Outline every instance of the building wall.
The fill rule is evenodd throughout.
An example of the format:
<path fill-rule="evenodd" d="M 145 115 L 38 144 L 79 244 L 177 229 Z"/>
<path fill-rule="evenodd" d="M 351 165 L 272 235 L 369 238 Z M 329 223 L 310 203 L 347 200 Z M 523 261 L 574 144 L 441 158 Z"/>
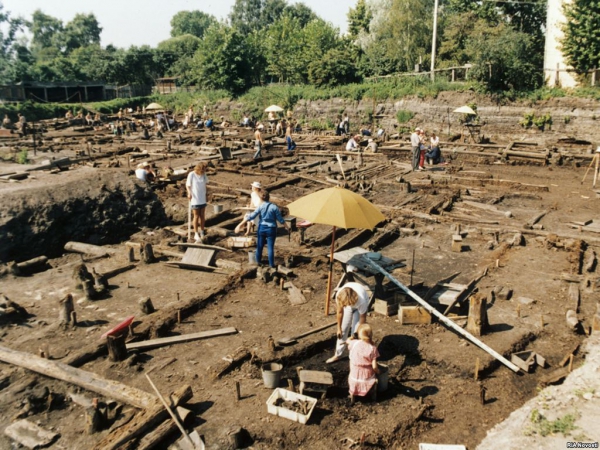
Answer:
<path fill-rule="evenodd" d="M 563 56 L 560 43 L 563 37 L 562 26 L 565 22 L 565 18 L 562 9 L 563 3 L 570 3 L 571 0 L 548 0 L 547 7 L 546 35 L 544 61 L 544 68 L 546 85 L 553 87 L 558 86 L 565 88 L 576 87 L 578 84 L 572 73 L 563 70 L 571 68 L 566 63 Z"/>

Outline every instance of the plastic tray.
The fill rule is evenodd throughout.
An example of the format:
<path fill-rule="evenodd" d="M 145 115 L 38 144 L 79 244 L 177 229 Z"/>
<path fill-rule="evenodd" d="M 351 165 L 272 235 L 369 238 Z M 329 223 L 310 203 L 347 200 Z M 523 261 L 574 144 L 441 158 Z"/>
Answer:
<path fill-rule="evenodd" d="M 312 413 L 317 402 L 317 399 L 280 388 L 276 388 L 267 401 L 268 413 L 294 421 L 302 424 L 306 424 Z M 310 402 L 310 408 L 307 414 L 302 414 L 288 409 L 281 406 L 276 406 L 275 404 L 276 400 L 281 398 L 287 401 L 295 401 L 300 400 Z"/>

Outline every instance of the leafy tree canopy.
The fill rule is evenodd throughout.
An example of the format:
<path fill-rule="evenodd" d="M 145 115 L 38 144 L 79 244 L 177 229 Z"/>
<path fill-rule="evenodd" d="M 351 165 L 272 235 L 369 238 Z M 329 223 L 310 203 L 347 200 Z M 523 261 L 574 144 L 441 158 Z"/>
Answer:
<path fill-rule="evenodd" d="M 170 22 L 171 28 L 171 36 L 174 37 L 185 35 L 187 34 L 202 38 L 206 30 L 213 24 L 217 22 L 217 20 L 213 15 L 207 14 L 201 11 L 196 10 L 194 11 L 181 11 L 174 15 Z"/>
<path fill-rule="evenodd" d="M 564 6 L 564 10 L 566 21 L 564 28 L 564 38 L 562 42 L 562 49 L 569 64 L 577 70 L 583 72 L 600 67 L 600 2 L 589 0 L 573 0 L 573 2 Z"/>

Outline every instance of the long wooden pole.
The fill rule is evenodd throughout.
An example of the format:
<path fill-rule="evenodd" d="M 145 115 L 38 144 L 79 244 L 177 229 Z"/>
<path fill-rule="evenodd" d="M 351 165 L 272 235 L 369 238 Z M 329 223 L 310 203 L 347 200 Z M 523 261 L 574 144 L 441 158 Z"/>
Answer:
<path fill-rule="evenodd" d="M 408 288 L 397 280 L 389 273 L 378 264 L 369 258 L 363 256 L 363 260 L 379 271 L 382 274 L 395 284 L 403 291 L 419 303 L 430 313 L 435 316 L 441 321 L 448 326 L 494 357 L 515 372 L 519 372 L 520 369 L 514 364 L 508 360 L 465 330 L 457 325 Z"/>
<path fill-rule="evenodd" d="M 335 234 L 336 228 L 337 227 L 333 226 L 332 239 L 330 253 L 330 257 L 328 277 L 326 297 L 325 306 L 325 315 L 328 316 L 329 314 L 331 290 L 333 271 L 334 252 Z"/>
<path fill-rule="evenodd" d="M 598 177 L 599 169 L 600 156 L 600 153 L 597 151 L 595 155 L 595 161 L 596 159 L 595 168 L 593 183 L 593 188 L 594 186 L 595 188 Z"/>
<path fill-rule="evenodd" d="M 171 409 L 164 398 L 151 379 L 147 372 L 145 375 L 148 381 L 157 395 L 179 429 L 187 441 L 188 441 L 192 448 L 196 448 L 196 446 L 175 414 Z"/>
<path fill-rule="evenodd" d="M 156 397 L 146 392 L 123 384 L 115 381 L 102 378 L 96 374 L 72 367 L 66 364 L 41 358 L 32 354 L 13 350 L 6 347 L 0 346 L 0 360 L 47 376 L 74 384 L 107 397 L 140 408 L 148 408 L 156 404 Z"/>

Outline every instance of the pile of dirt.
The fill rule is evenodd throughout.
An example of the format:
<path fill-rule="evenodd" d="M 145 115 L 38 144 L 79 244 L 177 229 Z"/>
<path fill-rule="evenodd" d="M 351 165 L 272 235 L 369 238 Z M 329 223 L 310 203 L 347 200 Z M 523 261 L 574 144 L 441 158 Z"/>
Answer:
<path fill-rule="evenodd" d="M 145 185 L 122 173 L 80 167 L 77 174 L 62 173 L 59 177 L 43 174 L 31 184 L 10 186 L 2 190 L 2 201 L 0 205 L 0 261 L 23 260 L 40 255 L 40 248 L 49 258 L 60 255 L 66 242 L 74 240 L 100 245 L 119 242 L 143 227 L 154 227 L 166 224 L 166 216 L 162 205 L 155 193 Z M 81 171 L 89 171 L 88 175 L 81 177 Z"/>

